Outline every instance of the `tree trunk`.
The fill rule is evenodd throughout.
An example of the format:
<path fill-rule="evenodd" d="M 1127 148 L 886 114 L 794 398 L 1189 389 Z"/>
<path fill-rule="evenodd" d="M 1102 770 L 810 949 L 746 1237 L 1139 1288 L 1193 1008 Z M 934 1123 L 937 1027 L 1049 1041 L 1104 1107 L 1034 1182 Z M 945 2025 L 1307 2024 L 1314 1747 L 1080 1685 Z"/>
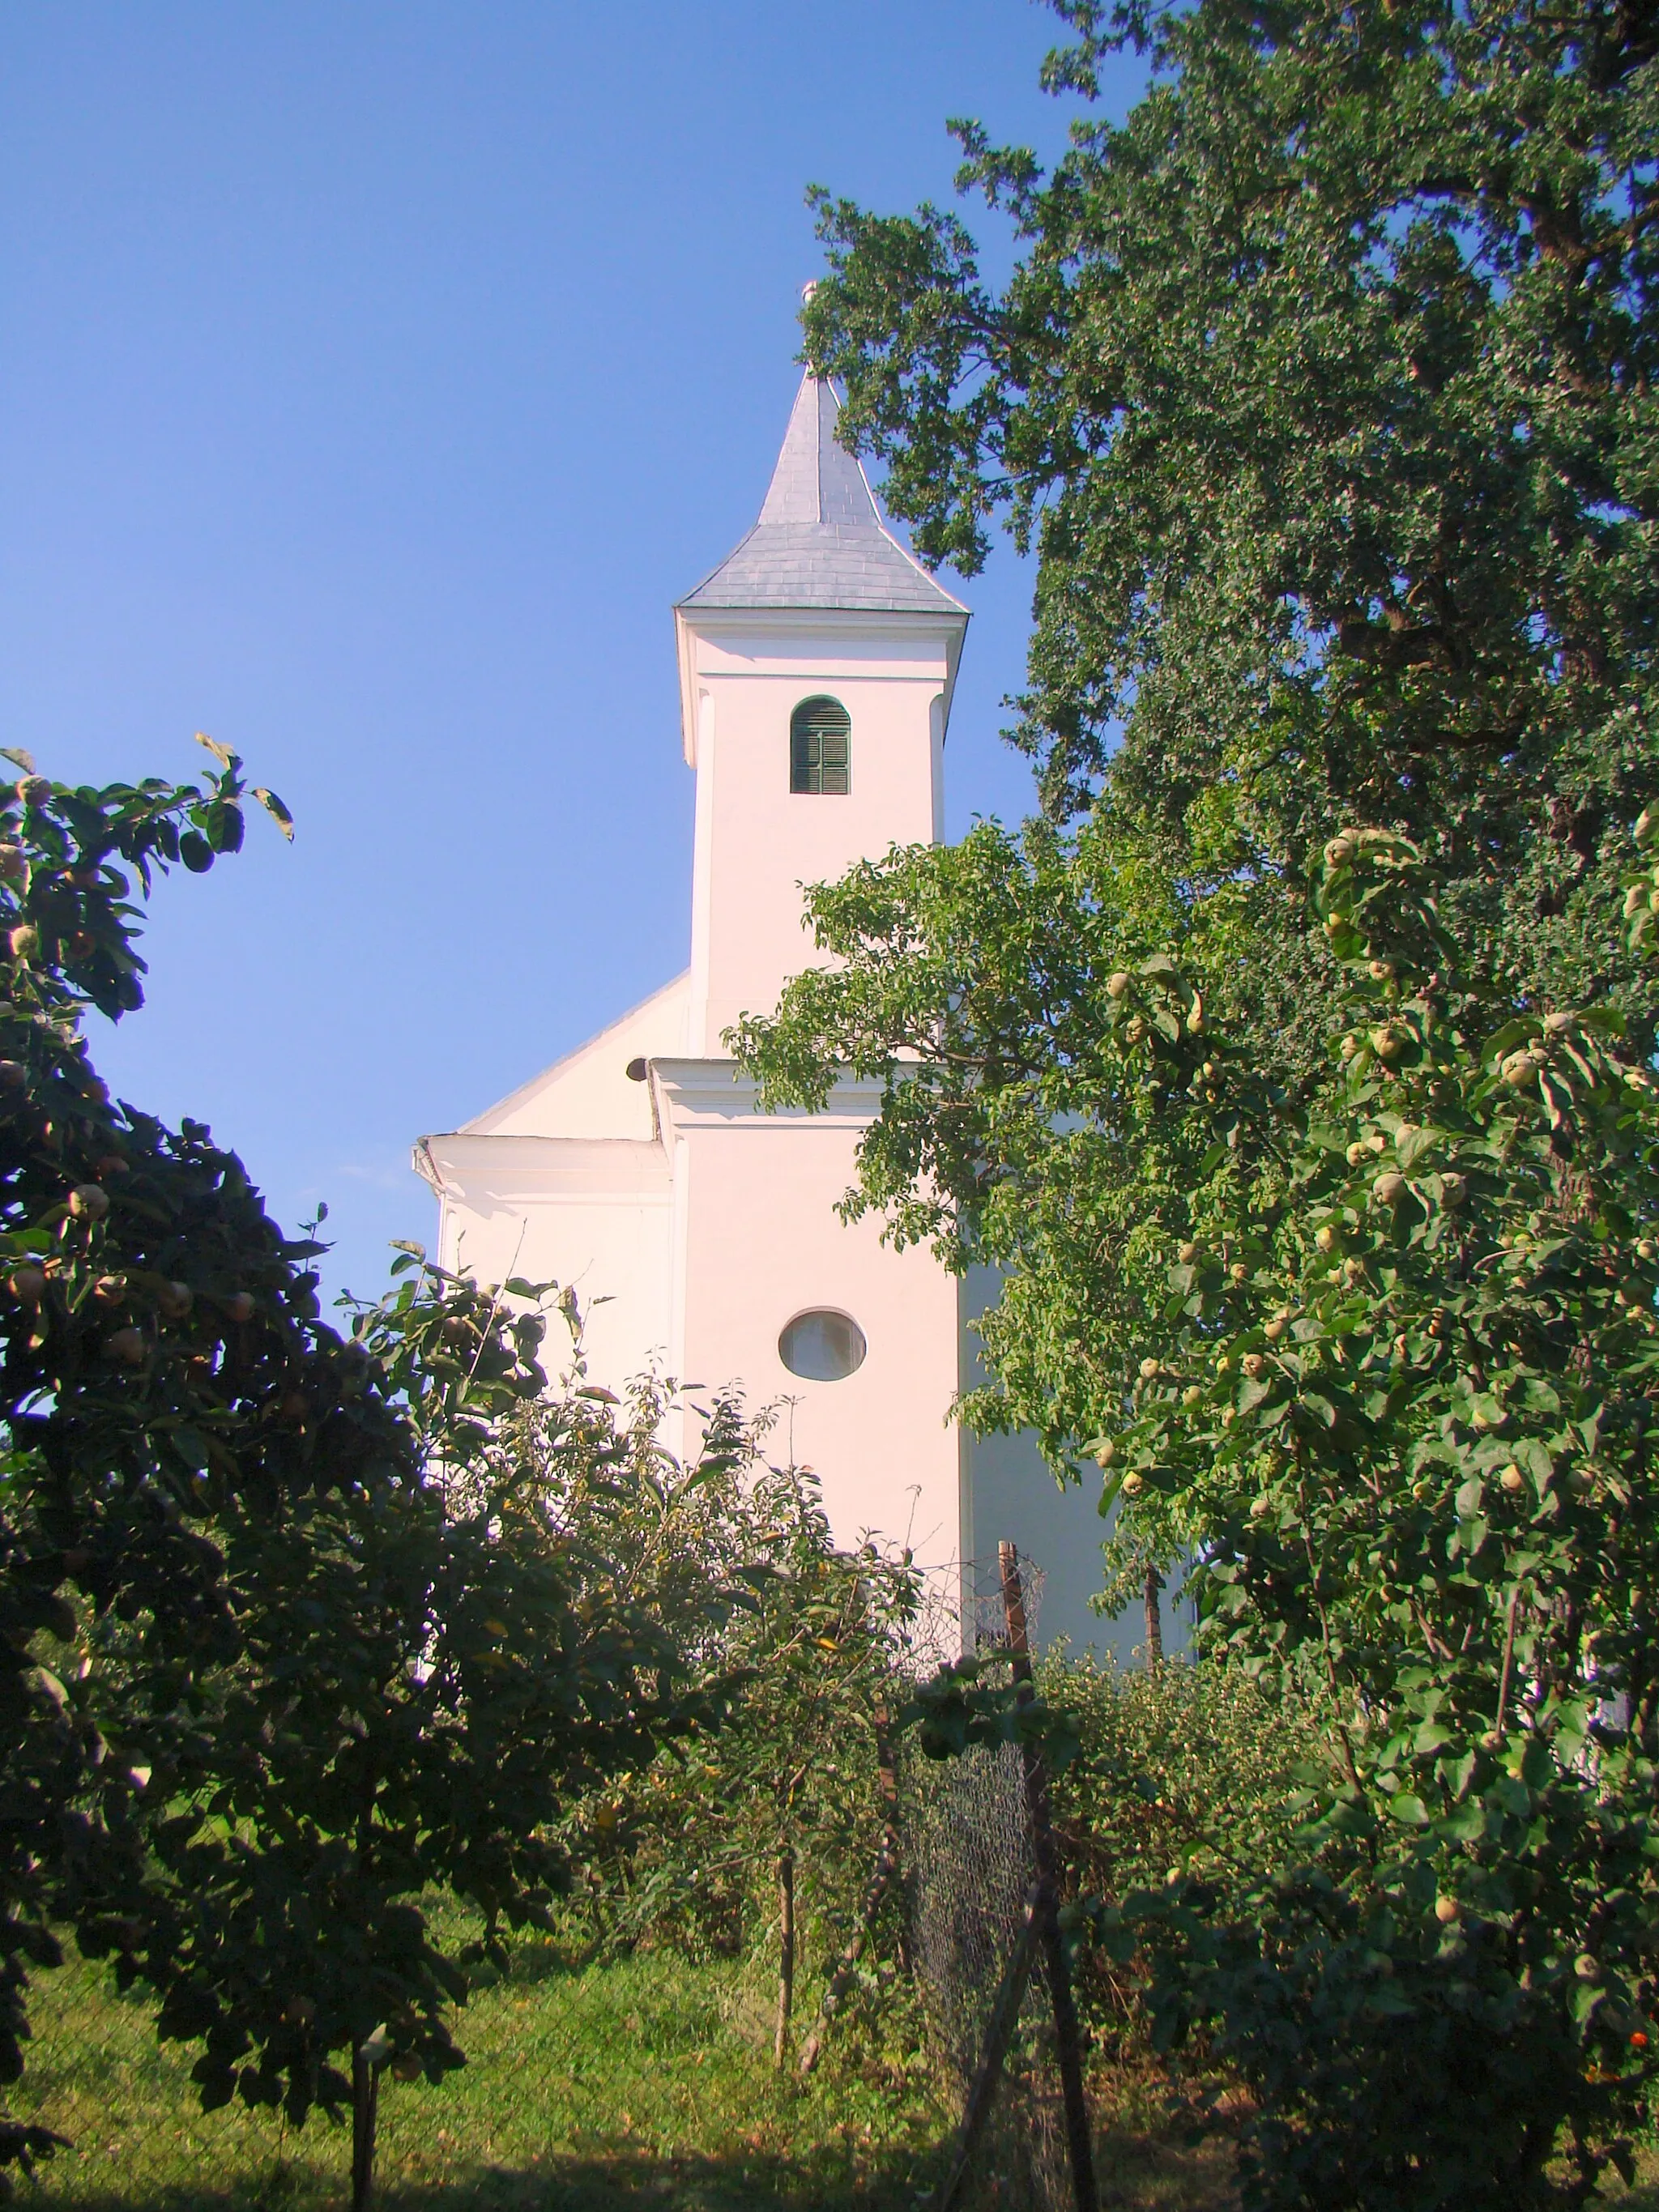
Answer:
<path fill-rule="evenodd" d="M 794 1883 L 795 1862 L 793 1851 L 786 1848 L 780 1856 L 778 1865 L 780 1916 L 779 1981 L 775 2051 L 775 2065 L 781 2069 L 786 2062 L 793 2006 L 796 1940 Z"/>
<path fill-rule="evenodd" d="M 1036 1746 L 1026 1746 L 1024 1753 L 1025 1787 L 1036 1871 L 1036 1932 L 1043 1959 L 1053 2014 L 1076 2212 L 1098 2212 L 1091 2129 L 1082 2077 L 1080 2033 L 1059 1919 L 1059 1864 L 1053 1831 L 1045 1761 Z M 1035 1698 L 1018 1552 L 1012 1542 L 1003 1541 L 999 1549 L 1008 1648 L 1019 1705 L 1030 1705 Z"/>
<path fill-rule="evenodd" d="M 351 2184 L 352 2212 L 367 2212 L 372 2194 L 377 2116 L 380 2068 L 368 2054 L 367 2046 L 358 2046 L 353 2052 L 353 2128 Z"/>
<path fill-rule="evenodd" d="M 1146 1571 L 1144 1594 L 1147 1655 L 1149 1669 L 1155 1673 L 1161 1668 L 1164 1654 L 1159 1599 L 1162 1584 L 1156 1569 L 1149 1565 Z"/>

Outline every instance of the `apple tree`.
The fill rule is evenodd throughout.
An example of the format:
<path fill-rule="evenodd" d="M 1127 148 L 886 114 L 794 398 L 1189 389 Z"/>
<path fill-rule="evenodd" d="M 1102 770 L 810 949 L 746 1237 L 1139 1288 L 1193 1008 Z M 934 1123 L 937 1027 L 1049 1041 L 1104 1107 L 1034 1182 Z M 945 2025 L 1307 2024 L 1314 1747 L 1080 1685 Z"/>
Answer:
<path fill-rule="evenodd" d="M 138 894 L 177 863 L 199 873 L 240 843 L 246 792 L 239 762 L 221 748 L 203 784 L 68 788 L 26 769 L 0 802 L 0 1303 L 6 1464 L 0 1502 L 0 1780 L 9 1814 L 0 1838 L 0 2074 L 15 2080 L 24 2063 L 29 1974 L 58 1961 L 61 1930 L 155 1994 L 160 2033 L 197 2042 L 203 2100 L 337 2107 L 351 2087 L 335 2059 L 369 2048 L 402 2074 L 436 2076 L 461 2060 L 447 2023 L 466 1963 L 435 1942 L 417 1899 L 441 1884 L 478 1907 L 487 1932 L 542 1919 L 566 1869 L 552 1835 L 565 1797 L 695 1718 L 680 1652 L 642 1609 L 596 1598 L 524 1497 L 499 1442 L 512 1413 L 546 1388 L 535 1286 L 477 1287 L 423 1267 L 343 1332 L 319 1316 L 315 1242 L 277 1229 L 240 1162 L 195 1121 L 174 1129 L 107 1093 L 87 1048 L 86 1010 L 123 1017 L 142 1000 Z M 9 2127 L 0 2148 L 24 2160 L 44 2146 L 40 2131 Z"/>

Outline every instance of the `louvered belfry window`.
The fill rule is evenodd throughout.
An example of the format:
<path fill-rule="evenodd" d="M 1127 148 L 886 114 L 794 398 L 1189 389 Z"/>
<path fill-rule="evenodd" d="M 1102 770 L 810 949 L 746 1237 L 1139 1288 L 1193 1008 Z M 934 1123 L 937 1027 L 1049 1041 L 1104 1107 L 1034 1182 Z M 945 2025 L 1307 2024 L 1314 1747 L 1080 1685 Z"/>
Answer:
<path fill-rule="evenodd" d="M 845 795 L 850 792 L 850 717 L 842 705 L 832 697 L 815 696 L 799 702 L 791 718 L 791 793 Z"/>

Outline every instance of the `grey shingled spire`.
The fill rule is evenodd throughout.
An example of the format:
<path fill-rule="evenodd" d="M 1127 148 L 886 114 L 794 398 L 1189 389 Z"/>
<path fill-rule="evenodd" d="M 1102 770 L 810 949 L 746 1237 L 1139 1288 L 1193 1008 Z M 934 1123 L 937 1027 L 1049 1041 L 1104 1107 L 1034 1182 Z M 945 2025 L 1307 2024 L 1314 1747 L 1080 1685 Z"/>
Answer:
<path fill-rule="evenodd" d="M 839 404 L 831 386 L 808 374 L 801 385 L 759 520 L 729 556 L 680 603 L 684 608 L 798 608 L 965 614 L 963 605 L 941 586 L 885 529 L 862 469 L 834 438 Z"/>

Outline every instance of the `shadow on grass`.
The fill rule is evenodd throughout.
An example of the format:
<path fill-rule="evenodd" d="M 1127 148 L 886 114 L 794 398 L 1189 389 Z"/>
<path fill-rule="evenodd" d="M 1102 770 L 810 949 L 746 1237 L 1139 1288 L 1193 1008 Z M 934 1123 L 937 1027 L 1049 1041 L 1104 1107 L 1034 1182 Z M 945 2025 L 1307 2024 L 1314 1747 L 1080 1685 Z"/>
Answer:
<path fill-rule="evenodd" d="M 937 2179 L 938 2160 L 896 2152 L 837 2156 L 816 2146 L 803 2157 L 758 2151 L 750 2158 L 659 2157 L 612 2148 L 559 2152 L 520 2166 L 471 2166 L 423 2183 L 395 2177 L 374 2191 L 374 2212 L 907 2212 Z M 169 2184 L 125 2191 L 54 2192 L 51 2167 L 42 2168 L 37 2204 L 72 2206 L 75 2212 L 319 2212 L 346 2203 L 344 2182 L 325 2179 L 315 2169 L 278 2161 L 261 2174 L 246 2173 L 222 2188 L 205 2173 L 198 2187 Z"/>
<path fill-rule="evenodd" d="M 1134 2129 L 1120 2125 L 1108 2130 L 1096 2143 L 1097 2177 L 1103 2212 L 1237 2212 L 1236 2150 L 1231 2139 L 1219 2133 L 1194 2142 L 1169 2128 Z"/>
<path fill-rule="evenodd" d="M 374 2194 L 374 2212 L 913 2212 L 943 2175 L 945 2151 L 836 2149 L 819 2144 L 788 2155 L 769 2148 L 744 2155 L 671 2157 L 599 2144 L 557 2152 L 517 2166 L 462 2163 L 429 2180 L 390 2176 Z M 1231 2145 L 1215 2138 L 1194 2146 L 1169 2134 L 1109 2129 L 1096 2149 L 1102 2212 L 1237 2212 Z M 119 2190 L 54 2191 L 51 2167 L 43 2168 L 35 2203 L 70 2212 L 326 2212 L 346 2203 L 345 2178 L 302 2163 L 277 2160 L 221 2185 L 207 2172 L 195 2186 L 170 2182 Z M 1659 2212 L 1659 2197 L 1644 2191 L 1621 2201 L 1621 2212 Z"/>

